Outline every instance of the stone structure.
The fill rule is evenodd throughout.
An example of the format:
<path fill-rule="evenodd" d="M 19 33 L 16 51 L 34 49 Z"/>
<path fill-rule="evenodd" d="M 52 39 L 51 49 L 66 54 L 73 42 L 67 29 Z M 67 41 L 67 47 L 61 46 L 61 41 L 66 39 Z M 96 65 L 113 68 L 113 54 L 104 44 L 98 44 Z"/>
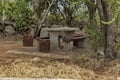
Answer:
<path fill-rule="evenodd" d="M 72 40 L 73 40 L 73 43 L 75 47 L 80 48 L 84 48 L 85 46 L 85 41 L 86 37 L 84 36 L 74 36 Z"/>
<path fill-rule="evenodd" d="M 5 32 L 6 32 L 10 35 L 14 34 L 15 32 L 14 28 L 12 27 L 14 26 L 6 26 L 5 28 Z"/>
<path fill-rule="evenodd" d="M 0 31 L 4 31 L 6 28 L 6 32 L 10 33 L 9 32 L 11 33 L 12 32 L 13 34 L 14 30 L 13 26 L 14 22 L 8 21 L 3 21 L 5 22 L 1 21 L 0 22 Z"/>
<path fill-rule="evenodd" d="M 73 38 L 73 34 L 76 29 L 77 28 L 62 27 L 64 28 L 48 28 L 47 30 L 50 36 L 50 49 L 53 50 L 59 50 L 60 48 L 59 49 L 60 43 L 60 35 L 62 39 L 63 37 L 63 42 L 64 44 L 63 49 L 66 50 L 72 50 L 73 46 L 73 42 L 72 44 L 71 39 Z"/>
<path fill-rule="evenodd" d="M 38 37 L 37 39 L 38 43 L 38 50 L 41 52 L 49 52 L 50 50 L 50 41 L 49 37 L 45 37 L 41 38 Z"/>
<path fill-rule="evenodd" d="M 33 46 L 33 36 L 30 34 L 25 34 L 23 37 L 23 46 L 29 47 Z"/>

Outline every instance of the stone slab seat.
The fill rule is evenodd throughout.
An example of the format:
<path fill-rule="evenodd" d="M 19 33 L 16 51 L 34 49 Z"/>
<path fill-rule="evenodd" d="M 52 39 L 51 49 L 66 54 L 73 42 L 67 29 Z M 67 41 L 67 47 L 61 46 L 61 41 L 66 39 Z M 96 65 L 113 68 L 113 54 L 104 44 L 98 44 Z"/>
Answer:
<path fill-rule="evenodd" d="M 84 36 L 75 36 L 70 40 L 73 41 L 73 45 L 78 48 L 84 48 L 85 46 L 85 39 L 88 37 Z"/>
<path fill-rule="evenodd" d="M 24 35 L 23 36 L 23 46 L 29 47 L 33 47 L 33 36 L 30 34 L 26 34 Z"/>
<path fill-rule="evenodd" d="M 85 36 L 75 36 L 71 39 L 72 41 L 77 40 L 82 40 L 88 38 Z"/>
<path fill-rule="evenodd" d="M 37 37 L 36 39 L 38 42 L 38 50 L 41 52 L 49 52 L 50 50 L 50 38 L 48 37 Z"/>

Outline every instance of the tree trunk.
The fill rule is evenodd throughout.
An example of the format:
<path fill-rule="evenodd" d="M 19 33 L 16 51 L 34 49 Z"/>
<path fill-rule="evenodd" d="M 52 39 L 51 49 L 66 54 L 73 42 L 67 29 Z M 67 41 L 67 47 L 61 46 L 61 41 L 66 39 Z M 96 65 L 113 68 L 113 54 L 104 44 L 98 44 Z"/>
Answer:
<path fill-rule="evenodd" d="M 116 57 L 116 53 L 115 55 L 113 47 L 114 43 L 114 38 L 113 27 L 113 23 L 109 23 L 111 24 L 104 24 L 104 34 L 105 40 L 104 49 L 105 57 L 107 58 L 111 58 L 112 59 Z M 110 3 L 110 0 L 101 0 L 102 7 L 104 16 L 104 21 L 107 22 L 112 21 L 112 15 Z"/>
<path fill-rule="evenodd" d="M 104 19 L 103 11 L 102 7 L 101 0 L 97 0 L 97 7 L 100 19 L 100 27 L 102 32 L 103 30 L 104 24 L 103 26 L 102 22 Z"/>
<path fill-rule="evenodd" d="M 37 29 L 38 31 L 38 26 L 39 26 L 41 21 L 40 18 L 41 14 L 40 16 L 39 12 L 40 14 L 39 9 L 39 0 L 33 0 L 34 2 L 34 9 L 36 21 L 36 25 L 35 29 L 34 38 L 38 36 L 37 33 L 38 35 Z"/>

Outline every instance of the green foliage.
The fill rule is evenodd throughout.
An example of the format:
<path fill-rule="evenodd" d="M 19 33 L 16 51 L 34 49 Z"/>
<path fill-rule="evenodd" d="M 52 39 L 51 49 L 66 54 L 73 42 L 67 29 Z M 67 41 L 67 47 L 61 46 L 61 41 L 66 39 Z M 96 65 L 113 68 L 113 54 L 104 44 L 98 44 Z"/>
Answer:
<path fill-rule="evenodd" d="M 113 15 L 113 19 L 115 19 L 114 24 L 115 22 L 115 27 L 119 27 L 120 22 L 119 18 L 120 20 L 120 0 L 111 0 L 112 9 Z M 114 18 L 114 16 L 115 16 L 115 17 Z"/>
<path fill-rule="evenodd" d="M 59 3 L 59 5 L 61 5 L 63 9 L 61 10 L 63 11 L 58 11 L 63 15 L 60 15 L 64 18 L 63 19 L 65 22 L 67 26 L 71 26 L 71 23 L 77 18 L 78 20 L 78 16 L 80 13 L 80 8 L 82 7 L 80 7 L 82 3 L 82 1 L 78 0 L 60 0 Z"/>
<path fill-rule="evenodd" d="M 3 6 L 2 6 L 5 12 L 4 14 L 7 18 L 7 20 L 11 20 L 15 22 L 15 29 L 19 32 L 25 31 L 29 26 L 29 25 L 33 23 L 34 18 L 33 14 L 34 16 L 34 12 L 33 9 L 31 5 L 29 5 L 29 2 L 25 0 L 17 0 L 13 1 L 9 0 L 4 0 L 4 2 Z"/>
<path fill-rule="evenodd" d="M 100 28 L 99 27 L 100 21 L 98 21 L 98 16 L 95 10 L 97 5 L 95 1 L 94 3 L 94 0 L 58 0 L 58 3 L 57 3 L 52 6 L 46 19 L 48 19 L 45 21 L 48 21 L 50 23 L 61 23 L 59 24 L 65 23 L 73 23 L 75 21 L 79 22 L 80 21 L 84 21 L 88 22 L 89 25 L 86 27 L 85 28 L 86 33 L 90 35 L 91 39 L 91 41 L 94 47 L 97 47 L 102 45 L 103 43 L 103 34 Z M 38 0 L 39 7 L 37 9 L 33 10 L 33 5 L 30 5 L 31 1 L 34 1 L 32 0 L 0 0 L 0 15 L 5 15 L 7 18 L 7 20 L 11 20 L 15 22 L 15 29 L 19 32 L 26 31 L 33 22 L 35 22 L 34 13 L 37 13 L 37 18 L 42 19 L 44 13 L 48 7 L 49 5 L 49 1 L 52 1 L 50 0 Z M 119 23 L 120 15 L 119 16 L 120 10 L 120 0 L 110 0 L 111 2 L 113 13 L 113 17 L 112 21 L 107 21 L 109 22 L 102 21 L 103 24 L 109 24 L 115 22 Z M 62 6 L 61 10 L 61 14 L 60 11 L 58 9 L 58 4 Z M 90 25 L 89 23 L 89 17 L 92 20 L 96 20 L 96 22 L 92 21 Z M 69 24 L 71 25 L 73 24 Z M 52 21 L 54 22 L 51 22 Z"/>
<path fill-rule="evenodd" d="M 102 47 L 104 43 L 103 42 L 103 33 L 98 25 L 94 24 L 93 25 L 89 25 L 85 28 L 85 32 L 90 36 L 90 40 L 94 48 L 97 49 L 98 47 Z"/>
<path fill-rule="evenodd" d="M 112 17 L 114 18 L 110 21 L 106 22 L 107 21 L 102 21 L 103 24 L 110 24 L 114 22 L 117 18 L 119 13 L 117 12 L 115 16 L 116 17 Z"/>
<path fill-rule="evenodd" d="M 112 9 L 113 15 L 113 17 L 111 21 L 107 21 L 106 23 L 106 21 L 102 21 L 103 24 L 110 24 L 115 22 L 119 22 L 116 20 L 120 17 L 117 16 L 119 16 L 120 8 L 120 0 L 111 0 Z"/>
<path fill-rule="evenodd" d="M 55 13 L 53 14 L 48 15 L 47 20 L 49 24 L 61 24 L 62 22 L 62 17 L 59 15 L 61 14 Z"/>

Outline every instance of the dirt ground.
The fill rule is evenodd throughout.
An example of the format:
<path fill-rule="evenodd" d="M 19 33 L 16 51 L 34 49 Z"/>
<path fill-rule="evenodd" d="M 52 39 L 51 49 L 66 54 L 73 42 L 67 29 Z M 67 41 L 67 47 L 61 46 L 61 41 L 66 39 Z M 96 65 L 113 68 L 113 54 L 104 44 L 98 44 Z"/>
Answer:
<path fill-rule="evenodd" d="M 18 54 L 6 53 L 6 51 L 11 50 L 16 50 L 21 49 L 22 45 L 22 39 L 20 40 L 0 40 L 0 77 L 11 77 L 32 78 L 64 78 L 68 79 L 69 78 L 73 79 L 86 80 L 120 80 L 120 59 L 118 58 L 114 60 L 107 60 L 103 58 L 104 57 L 98 55 L 88 54 L 88 52 L 81 49 L 70 52 L 63 52 L 57 51 L 59 52 L 52 52 L 55 53 L 62 53 L 63 57 L 65 53 L 65 55 L 69 55 L 73 56 L 69 59 L 60 59 L 48 57 L 44 57 L 29 55 Z"/>

